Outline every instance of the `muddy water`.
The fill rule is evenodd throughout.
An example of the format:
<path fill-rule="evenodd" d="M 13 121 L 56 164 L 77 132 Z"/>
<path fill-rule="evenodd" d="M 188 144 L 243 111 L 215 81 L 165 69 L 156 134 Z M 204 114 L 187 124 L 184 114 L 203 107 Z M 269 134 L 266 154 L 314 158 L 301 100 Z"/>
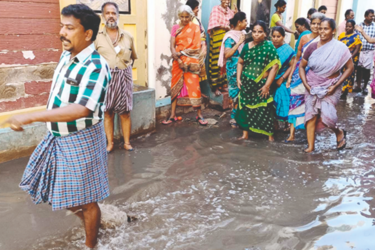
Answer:
<path fill-rule="evenodd" d="M 306 146 L 306 138 L 302 132 L 297 133 L 298 140 L 292 144 L 283 144 L 286 134 L 277 134 L 275 143 L 270 143 L 263 137 L 252 137 L 250 141 L 242 142 L 235 140 L 242 132 L 228 128 L 228 118 L 223 118 L 218 126 L 203 128 L 187 121 L 167 127 L 158 127 L 158 132 L 147 138 L 134 141 L 136 152 L 117 151 L 109 157 L 109 174 L 112 194 L 102 207 L 105 220 L 110 224 L 101 229 L 99 249 L 245 249 L 250 250 L 327 249 L 375 249 L 375 103 L 369 98 L 364 98 L 359 95 L 351 95 L 346 102 L 341 101 L 339 105 L 340 125 L 348 131 L 349 144 L 347 149 L 341 152 L 335 151 L 335 137 L 329 130 L 317 135 L 317 151 L 309 156 L 301 151 Z M 25 229 L 31 223 L 33 230 L 39 232 L 24 240 L 20 236 L 16 241 L 0 236 L 0 249 L 81 249 L 84 236 L 77 220 L 72 217 L 50 212 L 48 206 L 43 207 L 43 214 L 37 212 L 38 206 L 34 206 L 24 197 L 19 205 L 27 204 L 28 210 L 22 212 L 36 215 L 33 221 L 25 220 Z M 8 190 L 0 194 L 0 208 L 6 207 L 6 202 L 11 203 L 10 198 L 17 199 L 16 195 Z M 137 215 L 139 221 L 127 223 L 125 213 Z M 0 213 L 17 217 L 24 216 L 0 209 Z M 1 190 L 12 184 L 0 182 Z M 46 229 L 55 225 L 60 230 Z M 213 112 L 206 111 L 206 116 L 213 116 Z"/>

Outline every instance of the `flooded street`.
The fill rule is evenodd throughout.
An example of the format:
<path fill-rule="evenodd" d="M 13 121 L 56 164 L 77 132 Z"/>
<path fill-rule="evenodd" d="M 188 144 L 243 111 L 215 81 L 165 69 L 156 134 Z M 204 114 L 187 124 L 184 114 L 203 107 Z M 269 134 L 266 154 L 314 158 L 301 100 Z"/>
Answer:
<path fill-rule="evenodd" d="M 186 121 L 158 127 L 157 132 L 146 138 L 132 141 L 136 151 L 128 153 L 120 149 L 109 155 L 109 174 L 111 195 L 102 206 L 104 221 L 108 223 L 101 229 L 98 249 L 189 249 L 216 250 L 223 249 L 240 250 L 335 249 L 339 250 L 352 249 L 366 250 L 375 248 L 375 101 L 368 97 L 364 98 L 359 94 L 350 94 L 347 100 L 339 103 L 339 126 L 348 131 L 348 148 L 341 152 L 336 151 L 335 135 L 327 130 L 317 136 L 317 151 L 312 154 L 302 153 L 308 142 L 303 131 L 297 132 L 297 142 L 289 144 L 282 143 L 288 134 L 276 134 L 276 143 L 269 143 L 266 137 L 251 135 L 250 141 L 236 141 L 243 132 L 229 128 L 229 115 L 219 120 L 219 125 L 203 128 L 192 122 Z M 34 206 L 29 197 L 17 187 L 28 159 L 24 158 L 0 165 L 0 250 L 17 249 L 53 250 L 64 249 L 82 249 L 84 236 L 79 220 L 72 216 L 66 216 L 66 211 L 52 212 L 48 205 Z M 138 220 L 128 223 L 126 213 L 138 216 Z M 218 118 L 213 115 L 221 112 L 205 110 L 206 117 Z M 193 114 L 184 116 L 192 118 Z"/>

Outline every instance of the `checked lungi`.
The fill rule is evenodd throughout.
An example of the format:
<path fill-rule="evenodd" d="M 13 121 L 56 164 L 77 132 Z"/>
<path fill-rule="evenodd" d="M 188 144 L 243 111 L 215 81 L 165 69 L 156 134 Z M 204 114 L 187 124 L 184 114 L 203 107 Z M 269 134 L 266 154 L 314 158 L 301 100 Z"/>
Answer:
<path fill-rule="evenodd" d="M 43 202 L 48 202 L 52 206 L 52 211 L 75 207 L 100 201 L 108 197 L 110 193 L 108 179 L 107 163 L 106 142 L 103 122 L 100 122 L 95 125 L 64 137 L 56 137 L 49 133 L 37 147 L 32 155 L 26 168 L 20 186 L 21 189 L 29 193 L 34 203 L 39 204 Z"/>
<path fill-rule="evenodd" d="M 120 69 L 116 68 L 111 70 L 112 78 L 108 85 L 107 91 L 105 99 L 105 112 L 112 112 L 117 113 L 121 115 L 132 110 L 133 102 L 133 85 L 132 70 L 132 66 L 130 66 L 125 69 Z"/>

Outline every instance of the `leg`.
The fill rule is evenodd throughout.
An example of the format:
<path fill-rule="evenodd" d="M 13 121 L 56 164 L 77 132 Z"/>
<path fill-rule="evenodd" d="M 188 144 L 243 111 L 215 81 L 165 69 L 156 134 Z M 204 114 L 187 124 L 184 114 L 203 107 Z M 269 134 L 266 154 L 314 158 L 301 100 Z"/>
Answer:
<path fill-rule="evenodd" d="M 338 143 L 337 148 L 339 148 L 343 146 L 346 142 L 346 141 L 342 139 L 345 137 L 344 131 L 343 130 L 338 128 L 339 127 L 334 128 L 331 128 L 334 133 L 336 134 L 337 142 Z M 340 142 L 342 143 L 339 143 Z"/>
<path fill-rule="evenodd" d="M 274 136 L 272 134 L 270 137 L 269 135 L 269 140 L 270 142 L 274 142 Z"/>
<path fill-rule="evenodd" d="M 83 214 L 82 209 L 81 207 L 72 207 L 74 208 L 69 208 L 67 209 L 76 215 L 76 216 L 80 218 L 84 226 L 84 218 Z"/>
<path fill-rule="evenodd" d="M 308 142 L 308 147 L 305 151 L 306 153 L 310 153 L 310 152 L 314 151 L 315 147 L 315 134 L 317 119 L 318 118 L 316 115 L 315 117 L 308 121 L 306 125 L 307 138 Z"/>
<path fill-rule="evenodd" d="M 104 121 L 105 131 L 107 139 L 108 144 L 107 147 L 107 152 L 111 152 L 113 150 L 114 144 L 113 140 L 114 134 L 114 113 L 112 112 L 105 112 L 104 115 Z"/>
<path fill-rule="evenodd" d="M 202 112 L 201 108 L 198 108 L 197 111 L 197 116 L 201 118 L 203 118 Z"/>
<path fill-rule="evenodd" d="M 363 68 L 359 66 L 357 68 L 357 72 L 356 87 L 355 87 L 353 92 L 359 92 L 361 88 L 361 84 L 363 76 Z"/>
<path fill-rule="evenodd" d="M 172 102 L 171 107 L 171 114 L 170 118 L 175 118 L 176 116 L 177 99 L 177 98 Z"/>
<path fill-rule="evenodd" d="M 99 207 L 97 203 L 95 202 L 93 203 L 92 203 L 81 206 L 82 208 L 84 219 L 86 235 L 86 243 L 85 241 L 86 246 L 90 248 L 94 248 L 96 246 L 97 242 L 101 216 L 101 212 Z"/>
<path fill-rule="evenodd" d="M 295 139 L 295 128 L 293 123 L 291 123 L 290 126 L 290 134 L 289 138 L 287 138 L 286 142 L 287 140 L 287 142 L 294 141 Z"/>
<path fill-rule="evenodd" d="M 171 124 L 174 121 L 176 121 L 176 110 L 177 102 L 177 98 L 172 102 L 171 107 L 171 114 L 169 118 L 165 119 L 162 123 L 162 124 L 167 125 Z"/>
<path fill-rule="evenodd" d="M 367 88 L 368 83 L 370 78 L 370 70 L 368 69 L 363 69 L 363 76 L 364 82 L 363 93 L 366 94 L 368 93 Z"/>
<path fill-rule="evenodd" d="M 243 130 L 243 136 L 238 139 L 241 140 L 248 140 L 249 134 L 249 132 L 245 130 Z"/>
<path fill-rule="evenodd" d="M 126 113 L 120 115 L 122 131 L 123 131 L 124 141 L 124 148 L 127 150 L 131 150 L 133 149 L 130 143 L 131 125 L 131 119 L 130 112 L 126 112 Z"/>
<path fill-rule="evenodd" d="M 100 223 L 101 213 L 100 209 L 96 202 L 92 203 L 81 206 L 71 208 L 67 208 L 74 213 L 80 218 L 81 218 L 85 229 L 86 235 L 86 243 L 85 241 L 86 246 L 90 248 L 94 248 L 97 243 L 97 240 Z"/>

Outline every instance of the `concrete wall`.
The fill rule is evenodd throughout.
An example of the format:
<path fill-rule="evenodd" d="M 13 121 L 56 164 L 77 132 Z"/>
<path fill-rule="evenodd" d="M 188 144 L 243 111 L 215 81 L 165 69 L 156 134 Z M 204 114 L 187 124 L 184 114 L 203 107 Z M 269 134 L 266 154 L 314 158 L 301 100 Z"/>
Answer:
<path fill-rule="evenodd" d="M 8 128 L 0 129 L 0 163 L 19 158 L 29 156 L 37 145 L 38 145 L 47 133 L 47 129 L 44 123 L 37 123 L 25 127 L 23 132 L 16 132 Z M 144 87 L 137 87 L 133 97 L 133 110 L 131 114 L 132 122 L 132 137 L 136 137 L 142 135 L 155 131 L 156 124 L 155 119 L 155 93 L 153 89 L 148 89 Z M 118 118 L 116 118 L 115 133 L 115 137 L 117 140 L 121 139 L 120 123 Z"/>
<path fill-rule="evenodd" d="M 58 1 L 50 0 L 32 0 L 18 1 L 6 0 L 0 2 L 0 107 L 0 117 L 5 112 L 45 105 L 47 100 L 54 68 L 61 54 L 61 43 L 59 39 L 59 6 Z"/>
<path fill-rule="evenodd" d="M 149 86 L 155 89 L 155 94 L 157 106 L 164 106 L 170 104 L 171 71 L 172 65 L 172 59 L 170 49 L 170 32 L 173 25 L 176 24 L 177 18 L 177 9 L 187 1 L 183 0 L 149 0 L 148 3 L 149 7 L 148 11 L 149 19 L 148 25 L 149 37 L 149 74 L 148 78 Z"/>

